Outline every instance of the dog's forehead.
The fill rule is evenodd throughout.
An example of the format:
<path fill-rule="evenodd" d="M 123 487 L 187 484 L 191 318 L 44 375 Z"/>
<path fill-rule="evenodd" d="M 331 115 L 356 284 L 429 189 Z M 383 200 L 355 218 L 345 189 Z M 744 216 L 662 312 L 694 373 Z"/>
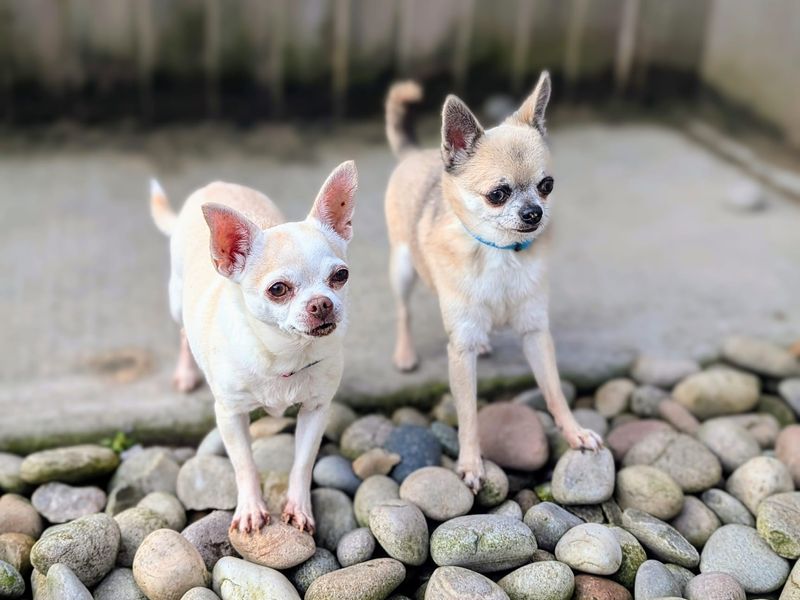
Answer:
<path fill-rule="evenodd" d="M 504 180 L 511 184 L 524 185 L 537 181 L 549 170 L 549 153 L 546 143 L 538 131 L 533 128 L 507 125 L 502 125 L 486 131 L 464 171 L 464 176 L 475 185 L 479 185 Z"/>
<path fill-rule="evenodd" d="M 343 254 L 331 238 L 316 225 L 310 222 L 297 222 L 278 225 L 266 230 L 264 238 L 265 243 L 258 269 L 263 274 L 281 270 L 290 270 L 300 273 L 309 273 L 313 275 L 321 268 L 336 260 L 344 260 Z"/>

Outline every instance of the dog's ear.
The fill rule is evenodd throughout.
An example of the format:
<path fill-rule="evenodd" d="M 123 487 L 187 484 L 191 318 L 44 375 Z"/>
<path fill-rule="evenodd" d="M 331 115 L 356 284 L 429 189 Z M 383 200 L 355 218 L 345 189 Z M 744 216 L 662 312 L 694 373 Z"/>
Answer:
<path fill-rule="evenodd" d="M 210 249 L 212 261 L 220 274 L 235 281 L 239 280 L 244 270 L 247 258 L 252 250 L 255 239 L 260 233 L 260 229 L 251 221 L 235 210 L 221 204 L 213 203 L 204 203 L 202 207 L 202 211 L 210 230 Z"/>
<path fill-rule="evenodd" d="M 551 95 L 551 81 L 549 72 L 543 71 L 540 76 L 536 86 L 534 90 L 515 113 L 508 118 L 508 121 L 533 127 L 539 131 L 543 136 L 546 132 L 545 125 L 545 111 Z"/>
<path fill-rule="evenodd" d="M 478 141 L 483 134 L 483 129 L 473 114 L 463 101 L 451 94 L 445 101 L 442 114 L 442 157 L 446 168 L 450 169 L 462 165 L 472 154 Z"/>
<path fill-rule="evenodd" d="M 331 229 L 340 237 L 346 241 L 352 239 L 352 220 L 355 204 L 355 194 L 358 184 L 358 175 L 354 161 L 346 161 L 333 170 L 321 188 L 313 206 L 308 216 L 309 219 L 315 219 Z"/>

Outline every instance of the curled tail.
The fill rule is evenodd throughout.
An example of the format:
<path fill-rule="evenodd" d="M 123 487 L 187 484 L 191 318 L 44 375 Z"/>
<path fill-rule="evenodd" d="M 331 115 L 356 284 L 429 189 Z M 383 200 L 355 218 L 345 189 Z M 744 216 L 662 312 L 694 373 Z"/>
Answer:
<path fill-rule="evenodd" d="M 386 132 L 389 144 L 396 156 L 399 156 L 408 150 L 416 147 L 416 139 L 408 110 L 409 105 L 421 101 L 423 93 L 421 86 L 415 82 L 410 80 L 393 84 L 389 90 L 385 105 L 386 123 Z"/>
<path fill-rule="evenodd" d="M 151 178 L 150 185 L 150 205 L 151 215 L 158 229 L 167 236 L 171 235 L 175 226 L 177 216 L 170 205 L 165 192 L 157 180 Z"/>

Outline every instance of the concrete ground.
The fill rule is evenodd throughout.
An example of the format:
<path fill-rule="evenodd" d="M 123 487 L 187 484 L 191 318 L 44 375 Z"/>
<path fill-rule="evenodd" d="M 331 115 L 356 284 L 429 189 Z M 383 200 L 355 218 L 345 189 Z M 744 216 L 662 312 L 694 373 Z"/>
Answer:
<path fill-rule="evenodd" d="M 156 173 L 176 205 L 192 190 L 215 178 L 239 182 L 264 190 L 295 220 L 304 216 L 328 170 L 346 158 L 356 159 L 361 180 L 351 253 L 351 324 L 341 398 L 364 406 L 379 397 L 413 389 L 421 397 L 446 380 L 445 339 L 435 299 L 421 287 L 414 297 L 414 328 L 423 365 L 412 375 L 397 374 L 390 365 L 394 312 L 386 275 L 387 248 L 382 206 L 383 188 L 394 163 L 377 124 L 349 128 L 315 138 L 273 128 L 240 134 L 203 129 L 154 134 L 129 141 L 83 138 L 83 144 L 13 148 L 0 155 L 0 264 L 5 281 L 0 289 L 0 313 L 4 314 L 0 344 L 0 447 L 20 450 L 125 430 L 143 437 L 195 436 L 210 426 L 212 405 L 207 389 L 185 397 L 170 392 L 169 378 L 177 348 L 177 331 L 167 311 L 167 242 L 150 222 L 147 201 L 147 178 Z M 551 135 L 556 168 L 556 240 L 552 261 L 552 323 L 563 371 L 570 377 L 608 373 L 625 364 L 637 351 L 708 357 L 727 332 L 749 332 L 787 343 L 800 336 L 800 276 L 800 204 L 773 195 L 764 211 L 750 213 L 730 209 L 727 197 L 750 187 L 749 177 L 676 131 L 651 123 L 614 125 L 594 122 L 557 126 Z M 516 340 L 499 334 L 493 356 L 480 362 L 481 377 L 497 382 L 529 373 Z"/>

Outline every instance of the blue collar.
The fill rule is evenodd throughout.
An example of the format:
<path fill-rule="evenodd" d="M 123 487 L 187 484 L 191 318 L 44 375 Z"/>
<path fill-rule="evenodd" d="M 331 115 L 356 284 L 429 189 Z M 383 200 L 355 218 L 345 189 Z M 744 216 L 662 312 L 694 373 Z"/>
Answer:
<path fill-rule="evenodd" d="M 464 226 L 465 230 L 476 240 L 482 244 L 495 249 L 504 250 L 512 250 L 516 252 L 528 249 L 533 244 L 533 239 L 528 240 L 507 245 L 499 245 L 494 243 L 479 236 Z"/>

